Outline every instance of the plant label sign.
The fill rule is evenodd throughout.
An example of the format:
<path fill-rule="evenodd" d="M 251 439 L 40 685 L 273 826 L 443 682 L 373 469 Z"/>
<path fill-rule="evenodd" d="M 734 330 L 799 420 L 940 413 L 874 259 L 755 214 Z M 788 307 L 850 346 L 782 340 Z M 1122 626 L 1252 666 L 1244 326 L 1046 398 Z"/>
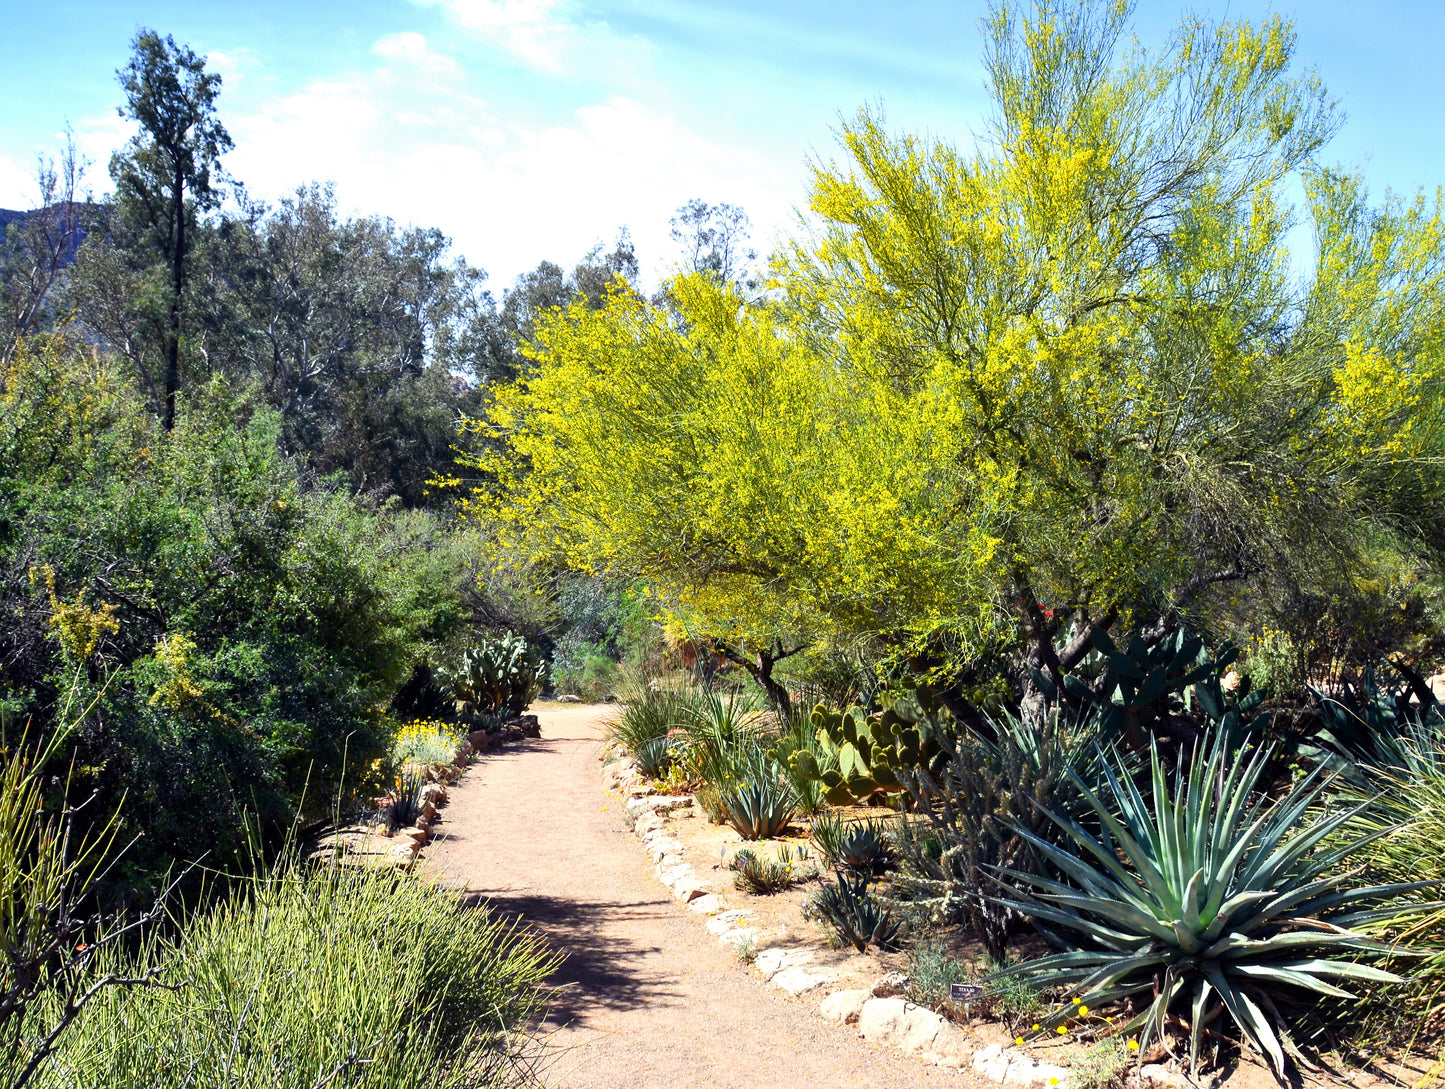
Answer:
<path fill-rule="evenodd" d="M 960 983 L 952 983 L 950 987 L 950 1000 L 955 1003 L 970 1003 L 983 997 L 985 988 L 980 985 Z"/>

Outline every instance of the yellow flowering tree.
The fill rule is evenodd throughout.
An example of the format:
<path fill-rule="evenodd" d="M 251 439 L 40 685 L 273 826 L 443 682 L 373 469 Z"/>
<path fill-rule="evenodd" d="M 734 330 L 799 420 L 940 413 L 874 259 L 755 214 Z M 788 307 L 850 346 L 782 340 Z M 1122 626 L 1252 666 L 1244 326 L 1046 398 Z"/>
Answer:
<path fill-rule="evenodd" d="M 673 618 L 694 630 L 766 647 L 812 640 L 881 639 L 918 660 L 949 663 L 1020 647 L 1019 664 L 1061 677 L 1085 655 L 1094 629 L 1116 627 L 1155 637 L 1228 584 L 1261 577 L 1307 586 L 1364 560 L 1366 545 L 1433 558 L 1441 539 L 1441 272 L 1445 246 L 1439 200 L 1369 206 L 1359 182 L 1316 165 L 1336 119 L 1314 77 L 1290 75 L 1294 38 L 1287 24 L 1185 20 L 1158 54 L 1125 43 L 1128 5 L 1042 3 L 1028 17 L 999 6 L 988 21 L 987 60 L 997 117 L 973 149 L 891 132 L 868 110 L 842 128 L 846 161 L 814 166 L 810 223 L 776 260 L 772 295 L 754 306 L 706 275 L 678 278 L 660 305 L 618 287 L 602 308 L 559 311 L 541 323 L 525 380 L 499 393 L 486 427 L 497 441 L 480 461 L 492 482 L 466 504 L 503 518 L 530 553 L 645 580 Z M 1292 265 L 1285 238 L 1296 219 L 1285 186 L 1302 175 L 1317 246 L 1307 278 Z M 1025 704 L 1040 700 L 1024 667 Z"/>

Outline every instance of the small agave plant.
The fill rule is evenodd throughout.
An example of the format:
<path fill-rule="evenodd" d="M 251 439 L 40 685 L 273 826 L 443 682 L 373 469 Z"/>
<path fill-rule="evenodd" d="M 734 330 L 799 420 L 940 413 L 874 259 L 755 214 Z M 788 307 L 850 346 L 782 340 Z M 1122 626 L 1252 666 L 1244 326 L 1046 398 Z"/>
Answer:
<path fill-rule="evenodd" d="M 1358 837 L 1327 849 L 1356 810 L 1324 811 L 1314 805 L 1331 780 L 1317 770 L 1273 801 L 1256 791 L 1270 752 L 1257 750 L 1251 758 L 1230 749 L 1220 732 L 1208 749 L 1181 763 L 1172 787 L 1154 746 L 1148 798 L 1125 773 L 1103 761 L 1104 784 L 1098 794 L 1070 771 L 1101 829 L 1096 835 L 1065 815 L 1049 814 L 1064 834 L 1059 846 L 1019 829 L 1056 872 L 1053 878 L 1004 869 L 997 872 L 1017 888 L 997 900 L 1032 918 L 1064 951 L 1004 969 L 994 979 L 1027 983 L 1039 989 L 1069 987 L 1076 1002 L 1041 1020 L 1040 1032 L 1061 1030 L 1080 1004 L 1093 1009 L 1130 999 L 1138 1013 L 1110 1030 L 1136 1035 L 1141 1048 L 1162 1037 L 1166 1018 L 1178 1018 L 1189 1030 L 1191 1069 L 1197 1069 L 1202 1042 L 1225 1014 L 1284 1078 L 1286 1049 L 1297 1056 L 1280 1008 L 1301 992 L 1349 998 L 1341 983 L 1403 982 L 1399 977 L 1358 961 L 1388 950 L 1356 929 L 1420 909 L 1403 898 L 1422 887 L 1421 883 L 1358 888 L 1346 862 L 1384 832 Z"/>

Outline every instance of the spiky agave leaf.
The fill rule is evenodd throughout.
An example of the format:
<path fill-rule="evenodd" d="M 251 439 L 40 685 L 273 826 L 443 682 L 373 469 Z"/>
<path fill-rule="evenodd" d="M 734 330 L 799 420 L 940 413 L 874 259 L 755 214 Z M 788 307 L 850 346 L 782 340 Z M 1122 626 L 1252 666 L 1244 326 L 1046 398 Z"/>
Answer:
<path fill-rule="evenodd" d="M 1046 877 L 1002 868 L 998 872 L 1026 891 L 1002 893 L 995 899 L 1034 919 L 1065 951 L 1007 968 L 998 977 L 1020 977 L 1039 987 L 1067 986 L 1091 1009 L 1134 996 L 1148 1001 L 1120 1031 L 1139 1034 L 1141 1046 L 1160 1036 L 1168 1014 L 1189 1023 L 1191 1064 L 1196 1066 L 1205 1029 L 1224 1012 L 1283 1078 L 1289 1036 L 1272 999 L 1282 988 L 1349 997 L 1341 982 L 1401 982 L 1400 977 L 1359 962 L 1360 956 L 1386 950 L 1354 929 L 1372 918 L 1415 907 L 1401 900 L 1424 883 L 1355 888 L 1355 874 L 1340 868 L 1375 837 L 1359 837 L 1327 851 L 1319 846 L 1349 820 L 1354 810 L 1327 812 L 1315 805 L 1329 780 L 1317 770 L 1272 802 L 1256 791 L 1270 752 L 1261 749 L 1248 758 L 1230 749 L 1221 731 L 1180 765 L 1171 787 L 1154 745 L 1146 795 L 1125 772 L 1103 761 L 1104 782 L 1098 793 L 1069 771 L 1100 828 L 1093 834 L 1065 813 L 1048 813 L 1065 839 L 1059 846 L 1018 828 L 1056 873 Z M 1064 1025 L 1073 1011 L 1065 1007 L 1040 1026 L 1045 1032 Z"/>

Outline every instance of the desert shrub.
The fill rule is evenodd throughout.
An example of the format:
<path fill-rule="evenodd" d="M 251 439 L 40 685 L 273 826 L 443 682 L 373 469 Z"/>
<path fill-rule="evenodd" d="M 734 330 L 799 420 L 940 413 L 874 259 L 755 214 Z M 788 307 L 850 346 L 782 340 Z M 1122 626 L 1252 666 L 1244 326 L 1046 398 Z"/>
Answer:
<path fill-rule="evenodd" d="M 397 767 L 409 763 L 421 766 L 451 763 L 455 758 L 464 735 L 460 727 L 433 719 L 416 719 L 399 725 L 392 738 L 391 760 Z"/>
<path fill-rule="evenodd" d="M 162 981 L 176 985 L 174 991 L 106 992 L 68 1035 L 40 1078 L 39 1085 L 286 1087 L 479 1086 L 509 1081 L 516 1037 L 547 998 L 541 985 L 557 962 L 536 936 L 437 885 L 381 869 L 288 866 L 253 881 L 235 897 L 186 921 L 172 943 L 151 942 L 141 953 L 140 965 L 164 963 Z M 97 970 L 136 971 L 138 966 L 117 951 Z"/>
<path fill-rule="evenodd" d="M 773 895 L 818 877 L 818 869 L 810 865 L 807 852 L 804 848 L 795 856 L 791 848 L 785 844 L 773 859 L 746 848 L 738 851 L 731 862 L 735 887 L 759 895 Z"/>
<path fill-rule="evenodd" d="M 1023 920 L 1014 908 L 996 898 L 999 870 L 1038 873 L 1041 863 L 1029 837 L 1054 838 L 1054 827 L 1044 808 L 1073 806 L 1078 793 L 1067 773 L 1073 768 L 1094 766 L 1090 720 L 1078 723 L 1057 709 L 1037 728 L 1005 713 L 992 718 L 993 738 L 963 728 L 944 740 L 948 758 L 933 772 L 921 767 L 905 779 L 915 810 L 895 826 L 894 839 L 900 856 L 899 893 L 929 910 L 936 925 L 962 923 L 995 958 L 1003 956 L 1010 931 Z"/>
<path fill-rule="evenodd" d="M 834 882 L 826 882 L 809 902 L 809 914 L 819 919 L 843 942 L 863 953 L 872 944 L 885 952 L 898 949 L 900 928 L 888 906 L 869 891 L 867 878 L 838 871 Z"/>
<path fill-rule="evenodd" d="M 948 943 L 942 940 L 925 938 L 916 942 L 909 950 L 907 975 L 910 996 L 917 1005 L 935 1009 L 949 1001 L 951 984 L 967 982 L 970 975 L 965 965 L 950 954 Z"/>
<path fill-rule="evenodd" d="M 1105 762 L 1104 785 L 1097 793 L 1074 772 L 1069 773 L 1098 825 L 1095 832 L 1056 808 L 1049 813 L 1065 840 L 1061 845 L 1014 826 L 1048 864 L 1050 873 L 999 869 L 1026 891 L 1003 894 L 1002 902 L 1032 918 L 1061 944 L 1064 951 L 1020 964 L 1003 972 L 1042 989 L 1068 988 L 1082 1006 L 1098 1010 L 1129 999 L 1136 1013 L 1107 1032 L 1137 1033 L 1141 1047 L 1163 1036 L 1167 1022 L 1185 1025 L 1192 1065 L 1197 1067 L 1206 1036 L 1217 1040 L 1227 1022 L 1284 1077 L 1291 1015 L 1316 996 L 1352 997 L 1339 984 L 1397 982 L 1398 978 L 1361 961 L 1389 948 L 1366 938 L 1357 928 L 1383 918 L 1399 921 L 1413 884 L 1360 886 L 1348 865 L 1359 860 L 1371 841 L 1364 835 L 1325 850 L 1319 846 L 1349 821 L 1351 810 L 1320 810 L 1318 803 L 1328 781 L 1317 770 L 1271 799 L 1259 792 L 1271 752 L 1236 753 L 1222 730 L 1182 759 L 1172 787 L 1156 746 L 1151 747 L 1150 776 L 1141 791 L 1123 768 Z M 1067 1005 L 1040 1019 L 1045 1031 L 1062 1027 L 1075 1016 L 1075 1007 Z"/>
<path fill-rule="evenodd" d="M 355 496 L 341 479 L 317 479 L 279 449 L 280 418 L 221 380 L 192 389 L 171 432 L 161 430 L 112 365 L 85 352 L 31 347 L 22 351 L 0 397 L 0 618 L 0 714 L 30 720 L 38 733 L 53 729 L 61 696 L 78 677 L 90 711 L 73 738 L 74 791 L 98 798 L 88 812 L 120 812 L 122 837 L 141 836 L 108 878 L 143 897 L 177 861 L 201 857 L 223 869 L 245 855 L 247 824 L 275 846 L 295 820 L 323 818 L 339 796 L 357 790 L 371 761 L 385 757 L 391 736 L 380 711 L 420 661 L 461 632 L 471 615 L 461 593 L 474 559 L 465 535 L 437 516 Z"/>
<path fill-rule="evenodd" d="M 1111 1089 L 1124 1084 L 1124 1077 L 1131 1060 L 1131 1053 L 1125 1042 L 1114 1036 L 1093 1043 L 1081 1053 L 1075 1055 L 1069 1065 L 1071 1085 L 1079 1089 Z"/>

